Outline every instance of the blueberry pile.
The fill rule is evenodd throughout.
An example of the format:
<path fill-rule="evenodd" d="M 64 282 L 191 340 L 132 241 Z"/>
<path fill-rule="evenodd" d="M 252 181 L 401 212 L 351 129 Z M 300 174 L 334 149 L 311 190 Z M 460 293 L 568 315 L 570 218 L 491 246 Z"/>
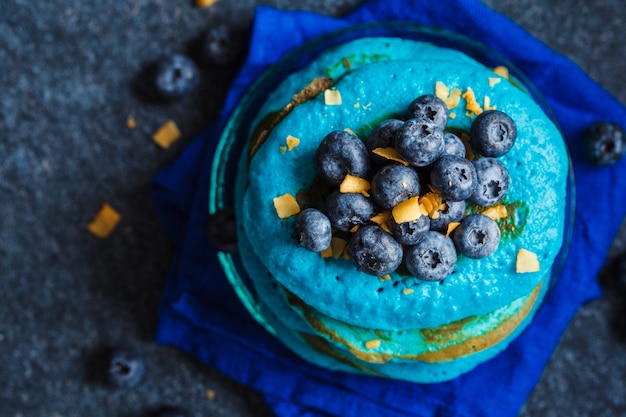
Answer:
<path fill-rule="evenodd" d="M 334 131 L 328 134 L 319 145 L 316 156 L 316 165 L 319 176 L 334 190 L 326 197 L 323 210 L 308 208 L 300 213 L 296 222 L 295 237 L 300 244 L 309 250 L 321 252 L 328 248 L 334 235 L 347 236 L 349 256 L 360 271 L 377 276 L 384 276 L 399 268 L 403 262 L 410 274 L 427 281 L 439 281 L 452 272 L 457 260 L 457 252 L 471 258 L 482 258 L 494 253 L 500 241 L 500 230 L 494 220 L 482 214 L 466 214 L 467 203 L 477 206 L 491 206 L 502 200 L 510 184 L 509 172 L 496 158 L 509 151 L 515 142 L 517 131 L 514 121 L 503 112 L 495 110 L 485 111 L 474 119 L 470 131 L 471 154 L 480 154 L 472 161 L 466 158 L 466 144 L 455 134 L 446 130 L 448 111 L 444 102 L 434 95 L 422 95 L 410 104 L 405 120 L 395 119 L 385 120 L 374 129 L 365 143 L 347 131 Z M 357 192 L 343 192 L 337 189 L 350 176 L 369 181 L 369 188 Z M 400 158 L 389 158 L 377 150 L 390 150 Z M 385 214 L 389 217 L 385 222 L 373 221 Z M 429 209 L 424 210 L 421 198 L 428 200 Z M 449 226 L 453 222 L 457 226 L 452 232 Z"/>

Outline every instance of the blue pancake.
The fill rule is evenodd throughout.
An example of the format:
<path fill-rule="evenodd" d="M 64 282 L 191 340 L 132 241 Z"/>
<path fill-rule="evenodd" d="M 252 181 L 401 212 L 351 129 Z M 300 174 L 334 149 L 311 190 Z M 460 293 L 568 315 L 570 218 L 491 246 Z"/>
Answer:
<path fill-rule="evenodd" d="M 505 81 L 491 86 L 492 71 L 477 64 L 458 63 L 455 51 L 447 62 L 444 49 L 438 49 L 438 60 L 429 60 L 425 53 L 412 60 L 404 59 L 367 63 L 338 78 L 335 87 L 341 94 L 343 105 L 327 106 L 322 95 L 297 106 L 275 128 L 251 160 L 248 170 L 249 183 L 243 198 L 242 226 L 256 254 L 277 281 L 317 310 L 340 321 L 367 328 L 390 330 L 437 326 L 472 315 L 488 313 L 528 294 L 544 278 L 561 246 L 568 162 L 564 144 L 557 129 L 527 94 Z M 515 239 L 505 235 L 496 253 L 484 259 L 476 260 L 460 257 L 453 274 L 440 283 L 427 283 L 394 273 L 391 280 L 381 283 L 378 279 L 359 272 L 349 260 L 326 259 L 295 244 L 292 237 L 295 218 L 278 219 L 272 199 L 286 193 L 294 195 L 309 188 L 315 177 L 314 155 L 319 143 L 328 132 L 348 128 L 357 133 L 366 131 L 383 119 L 404 114 L 409 103 L 420 94 L 434 93 L 436 81 L 464 91 L 470 86 L 477 98 L 490 97 L 490 103 L 514 118 L 518 128 L 518 137 L 514 149 L 498 159 L 508 168 L 512 181 L 506 200 L 514 209 L 517 232 Z M 537 254 L 543 268 L 540 272 L 521 275 L 515 272 L 515 260 L 518 249 L 525 249 Z M 265 107 L 280 110 L 297 90 L 294 79 L 300 79 L 299 86 L 311 80 L 311 74 L 299 74 L 284 82 L 293 88 L 284 98 L 272 97 Z M 462 99 L 448 125 L 467 132 L 473 119 L 465 113 L 466 100 Z M 300 144 L 292 151 L 282 152 L 288 135 L 300 138 Z M 368 40 L 365 50 L 373 54 L 375 42 L 379 42 L 383 50 L 391 49 L 385 39 Z M 348 55 L 339 48 L 329 53 L 339 63 Z M 414 289 L 413 297 L 402 296 L 405 286 Z M 350 46 L 358 48 L 358 40 Z"/>
<path fill-rule="evenodd" d="M 241 157 L 235 195 L 241 258 L 259 298 L 248 303 L 256 306 L 255 316 L 300 356 L 326 367 L 424 382 L 446 380 L 468 370 L 502 350 L 530 322 L 549 285 L 551 266 L 562 245 L 568 158 L 560 133 L 526 92 L 460 52 L 418 42 L 386 38 L 372 38 L 355 41 L 327 51 L 306 68 L 288 77 L 266 100 L 251 130 L 250 149 Z M 467 132 L 476 113 L 471 111 L 491 105 L 511 116 L 518 128 L 518 138 L 511 152 L 499 158 L 511 174 L 511 185 L 503 204 L 508 217 L 498 221 L 503 237 L 496 253 L 478 261 L 460 255 L 453 273 L 440 282 L 425 282 L 400 270 L 383 279 L 359 272 L 350 259 L 324 258 L 299 246 L 292 236 L 296 217 L 278 218 L 273 198 L 289 193 L 306 202 L 316 182 L 314 156 L 318 145 L 329 131 L 349 129 L 364 140 L 378 122 L 388 118 L 404 118 L 408 104 L 420 95 L 435 93 L 438 84 L 467 93 L 449 113 L 448 127 L 458 133 Z M 341 96 L 341 105 L 327 105 L 322 93 L 290 105 L 295 95 L 318 77 L 328 77 Z M 520 248 L 537 254 L 541 270 L 522 274 L 516 272 L 515 261 Z M 299 138 L 297 146 L 287 150 L 287 136 Z M 259 132 L 269 133 L 259 142 Z M 290 111 L 275 117 L 288 106 Z"/>

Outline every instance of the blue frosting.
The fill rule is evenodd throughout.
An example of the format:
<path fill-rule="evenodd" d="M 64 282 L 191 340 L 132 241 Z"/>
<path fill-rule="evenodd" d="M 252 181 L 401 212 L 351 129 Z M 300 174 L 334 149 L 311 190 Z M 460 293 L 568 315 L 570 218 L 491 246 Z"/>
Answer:
<path fill-rule="evenodd" d="M 488 69 L 457 52 L 414 42 L 391 39 L 366 39 L 340 47 L 323 55 L 316 63 L 287 79 L 261 109 L 260 116 L 283 108 L 293 95 L 317 76 L 331 76 L 336 78 L 335 88 L 341 93 L 342 105 L 326 106 L 323 95 L 298 106 L 275 128 L 249 164 L 242 162 L 242 177 L 247 172 L 248 187 L 241 187 L 239 221 L 260 265 L 249 270 L 250 275 L 267 276 L 268 270 L 275 280 L 321 313 L 344 323 L 371 329 L 396 330 L 433 327 L 474 315 L 489 313 L 529 294 L 536 285 L 550 276 L 550 267 L 562 243 L 566 183 L 568 164 L 566 151 L 559 132 L 530 97 L 506 80 L 491 86 L 488 78 L 497 77 Z M 509 170 L 512 181 L 505 203 L 519 203 L 519 227 L 523 227 L 519 235 L 504 238 L 496 252 L 488 258 L 477 260 L 460 257 L 454 273 L 442 282 L 429 283 L 395 273 L 386 281 L 358 272 L 350 260 L 326 259 L 297 245 L 292 237 L 295 218 L 278 219 L 273 203 L 274 197 L 307 189 L 315 177 L 314 154 L 319 143 L 328 132 L 348 128 L 364 136 L 375 124 L 386 117 L 403 115 L 408 104 L 420 94 L 434 93 L 436 81 L 465 92 L 469 86 L 482 106 L 484 96 L 489 96 L 491 104 L 510 115 L 518 126 L 518 138 L 513 150 L 499 159 Z M 515 272 L 516 253 L 522 248 L 537 254 L 541 265 L 540 272 L 520 274 Z M 468 132 L 472 118 L 465 114 L 466 100 L 462 99 L 448 125 Z M 301 140 L 293 150 L 284 152 L 285 140 L 290 134 Z M 352 64 L 347 69 L 344 58 L 348 58 Z M 413 290 L 409 295 L 402 291 L 407 287 Z"/>

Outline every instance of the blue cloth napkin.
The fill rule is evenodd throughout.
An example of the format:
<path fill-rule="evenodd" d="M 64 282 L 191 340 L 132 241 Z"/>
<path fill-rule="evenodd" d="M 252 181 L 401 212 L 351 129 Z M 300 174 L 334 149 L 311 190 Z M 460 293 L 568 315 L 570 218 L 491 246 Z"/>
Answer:
<path fill-rule="evenodd" d="M 517 415 L 535 385 L 569 321 L 581 305 L 600 295 L 596 277 L 626 211 L 626 159 L 613 166 L 599 167 L 585 162 L 578 140 L 580 133 L 595 120 L 610 120 L 626 126 L 626 109 L 568 59 L 554 52 L 505 17 L 494 12 L 477 0 L 437 1 L 380 0 L 367 2 L 347 17 L 338 19 L 306 12 L 287 12 L 266 8 L 257 8 L 249 56 L 232 86 L 220 118 L 191 143 L 176 162 L 155 177 L 153 191 L 154 203 L 178 249 L 164 290 L 156 339 L 159 343 L 177 346 L 238 381 L 260 391 L 277 416 L 349 416 L 502 417 Z M 449 382 L 426 385 L 332 372 L 309 364 L 296 357 L 257 324 L 242 306 L 226 279 L 206 236 L 210 166 L 216 138 L 226 118 L 250 83 L 285 52 L 320 34 L 356 23 L 382 20 L 407 20 L 451 29 L 486 43 L 506 57 L 530 78 L 547 99 L 555 113 L 570 147 L 575 169 L 577 201 L 574 231 L 569 255 L 560 278 L 531 325 L 506 351 L 467 374 Z"/>

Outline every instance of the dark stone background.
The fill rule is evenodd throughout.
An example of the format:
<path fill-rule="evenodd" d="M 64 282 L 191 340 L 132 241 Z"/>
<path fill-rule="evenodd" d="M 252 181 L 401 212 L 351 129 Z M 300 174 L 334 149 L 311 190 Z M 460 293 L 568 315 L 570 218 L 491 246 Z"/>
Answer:
<path fill-rule="evenodd" d="M 196 416 L 269 416 L 261 397 L 176 350 L 152 343 L 159 297 L 174 249 L 152 208 L 149 196 L 149 180 L 175 157 L 217 112 L 233 72 L 233 68 L 205 68 L 203 85 L 192 95 L 169 105 L 148 104 L 133 94 L 130 83 L 144 65 L 167 53 L 186 50 L 188 43 L 212 25 L 222 21 L 245 34 L 252 22 L 254 5 L 262 3 L 287 9 L 302 8 L 341 16 L 359 3 L 355 0 L 262 0 L 220 1 L 209 9 L 196 8 L 192 0 L 45 1 L 7 0 L 0 5 L 0 261 L 0 416 L 142 416 L 164 404 L 180 405 Z M 604 297 L 581 309 L 565 334 L 542 379 L 520 414 L 524 416 L 626 416 L 626 354 L 624 301 L 611 286 L 611 262 L 625 249 L 621 232 L 602 277 L 606 291 Z M 625 6 L 621 0 L 490 0 L 486 3 L 507 15 L 554 48 L 567 55 L 626 104 Z M 111 389 L 100 382 L 93 370 L 102 349 L 112 345 L 133 346 L 146 358 L 147 372 L 142 385 L 133 389 Z M 124 217 L 119 227 L 108 239 L 98 240 L 84 229 L 104 201 L 111 203 Z M 167 118 L 177 121 L 184 138 L 167 151 L 152 144 L 151 135 Z M 124 126 L 128 115 L 137 119 L 136 130 Z M 216 392 L 213 401 L 206 397 L 207 389 Z"/>

